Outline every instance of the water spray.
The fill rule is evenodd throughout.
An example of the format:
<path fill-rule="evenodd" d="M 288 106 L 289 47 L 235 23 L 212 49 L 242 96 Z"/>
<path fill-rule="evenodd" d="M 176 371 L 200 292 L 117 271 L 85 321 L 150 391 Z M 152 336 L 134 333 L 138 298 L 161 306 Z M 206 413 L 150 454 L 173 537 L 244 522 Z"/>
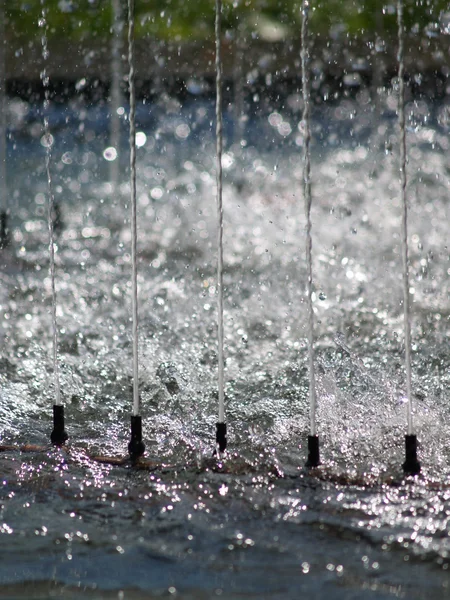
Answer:
<path fill-rule="evenodd" d="M 311 207 L 312 201 L 310 172 L 311 174 L 310 149 L 311 134 L 310 123 L 310 94 L 309 71 L 308 28 L 309 6 L 309 0 L 303 0 L 302 7 L 301 52 L 302 75 L 303 111 L 302 118 L 304 129 L 303 178 L 303 185 L 306 220 L 306 251 L 307 273 L 307 299 L 308 321 L 308 340 L 309 374 L 310 427 L 310 434 L 308 438 L 308 456 L 306 465 L 309 469 L 320 465 L 319 440 L 316 427 L 316 407 L 317 403 L 314 362 L 314 315 L 312 299 L 312 240 L 311 231 L 312 227 L 311 216 Z"/>
<path fill-rule="evenodd" d="M 398 78 L 399 86 L 398 119 L 400 135 L 399 153 L 400 157 L 400 173 L 402 216 L 402 249 L 403 283 L 404 330 L 407 406 L 407 434 L 405 438 L 405 461 L 402 468 L 406 474 L 415 475 L 420 472 L 420 464 L 417 458 L 417 441 L 416 436 L 413 432 L 412 405 L 411 362 L 411 326 L 409 288 L 408 227 L 408 210 L 406 190 L 407 186 L 406 161 L 405 96 L 404 73 L 404 35 L 403 12 L 403 0 L 398 0 L 397 5 L 398 33 Z"/>

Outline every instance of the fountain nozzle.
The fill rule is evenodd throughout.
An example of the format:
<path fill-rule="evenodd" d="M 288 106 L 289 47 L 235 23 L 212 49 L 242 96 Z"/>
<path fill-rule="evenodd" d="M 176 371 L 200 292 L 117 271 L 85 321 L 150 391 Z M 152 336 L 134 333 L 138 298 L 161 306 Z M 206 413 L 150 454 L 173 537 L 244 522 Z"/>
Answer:
<path fill-rule="evenodd" d="M 0 213 L 0 249 L 6 248 L 10 243 L 10 234 L 8 226 L 8 214 L 6 210 L 2 210 Z"/>
<path fill-rule="evenodd" d="M 131 439 L 128 445 L 128 450 L 132 461 L 136 461 L 138 459 L 144 454 L 145 450 L 145 445 L 142 440 L 142 421 L 141 416 L 133 415 L 131 417 Z"/>
<path fill-rule="evenodd" d="M 64 406 L 60 405 L 53 405 L 53 430 L 50 437 L 52 444 L 59 447 L 63 446 L 68 439 L 68 435 L 65 430 L 64 417 Z"/>
<path fill-rule="evenodd" d="M 308 468 L 314 468 L 320 466 L 319 438 L 317 435 L 308 435 L 308 456 L 307 461 L 305 465 Z"/>
<path fill-rule="evenodd" d="M 217 422 L 216 425 L 216 445 L 220 453 L 222 453 L 226 450 L 227 444 L 227 427 L 225 422 Z"/>
<path fill-rule="evenodd" d="M 420 473 L 421 467 L 420 463 L 417 458 L 417 440 L 416 435 L 405 435 L 405 461 L 403 464 L 403 469 L 406 475 L 416 475 Z"/>

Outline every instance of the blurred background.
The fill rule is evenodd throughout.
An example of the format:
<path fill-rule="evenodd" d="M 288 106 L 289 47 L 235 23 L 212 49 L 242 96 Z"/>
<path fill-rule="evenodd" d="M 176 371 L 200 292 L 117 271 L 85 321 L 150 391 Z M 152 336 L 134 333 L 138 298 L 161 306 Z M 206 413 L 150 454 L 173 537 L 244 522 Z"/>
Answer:
<path fill-rule="evenodd" d="M 51 86 L 61 93 L 105 94 L 111 78 L 111 44 L 115 34 L 123 41 L 120 53 L 126 67 L 126 28 L 117 13 L 126 18 L 127 0 L 57 0 L 33 1 L 4 0 L 6 55 L 6 69 L 9 91 L 29 95 L 39 89 L 42 62 L 40 17 L 45 10 L 49 48 L 47 71 L 51 79 Z M 388 84 L 396 72 L 396 3 L 379 0 L 324 0 L 311 3 L 310 38 L 314 91 L 326 99 L 331 94 L 372 82 L 378 86 Z M 137 67 L 138 85 L 141 94 L 157 93 L 163 88 L 177 94 L 213 92 L 214 50 L 214 0 L 136 0 Z M 300 76 L 300 48 L 301 4 L 300 0 L 225 0 L 223 4 L 223 30 L 225 71 L 230 91 L 238 79 L 250 90 L 263 88 L 269 94 L 280 86 L 296 86 Z M 406 48 L 406 66 L 414 85 L 425 88 L 427 93 L 445 93 L 448 70 L 450 22 L 450 6 L 446 0 L 409 0 L 405 2 Z M 122 83 L 126 90 L 126 74 Z"/>

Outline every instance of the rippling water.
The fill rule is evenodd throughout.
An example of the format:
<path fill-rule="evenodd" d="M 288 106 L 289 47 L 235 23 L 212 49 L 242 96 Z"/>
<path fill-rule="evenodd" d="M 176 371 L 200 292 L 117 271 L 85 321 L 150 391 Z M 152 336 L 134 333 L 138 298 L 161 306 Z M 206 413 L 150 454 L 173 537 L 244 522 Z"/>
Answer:
<path fill-rule="evenodd" d="M 200 100 L 180 106 L 173 100 L 138 107 L 139 294 L 141 325 L 141 389 L 145 440 L 154 468 L 149 471 L 97 464 L 92 455 L 125 456 L 131 405 L 130 247 L 126 139 L 119 151 L 123 182 L 117 191 L 108 183 L 108 114 L 106 108 L 73 102 L 55 107 L 52 116 L 54 185 L 64 222 L 56 256 L 62 392 L 71 444 L 67 450 L 32 453 L 5 452 L 0 457 L 0 597 L 5 598 L 148 598 L 300 598 L 445 598 L 449 593 L 450 514 L 448 397 L 449 363 L 449 223 L 448 106 L 422 102 L 407 104 L 408 123 L 414 414 L 423 472 L 419 480 L 402 481 L 403 439 L 406 428 L 403 352 L 399 193 L 395 101 L 390 95 L 383 99 L 383 115 L 375 117 L 366 91 L 354 97 L 316 108 L 313 117 L 313 238 L 318 386 L 318 424 L 324 464 L 316 474 L 304 471 L 308 428 L 306 330 L 306 277 L 301 153 L 302 135 L 298 98 L 292 95 L 286 109 L 266 107 L 249 119 L 245 144 L 229 140 L 224 158 L 226 391 L 230 454 L 222 464 L 211 459 L 217 412 L 214 141 L 212 133 L 213 105 Z M 51 303 L 47 253 L 45 156 L 38 108 L 13 101 L 8 167 L 14 246 L 1 254 L 0 316 L 1 322 L 0 443 L 48 443 L 53 400 L 51 354 Z"/>

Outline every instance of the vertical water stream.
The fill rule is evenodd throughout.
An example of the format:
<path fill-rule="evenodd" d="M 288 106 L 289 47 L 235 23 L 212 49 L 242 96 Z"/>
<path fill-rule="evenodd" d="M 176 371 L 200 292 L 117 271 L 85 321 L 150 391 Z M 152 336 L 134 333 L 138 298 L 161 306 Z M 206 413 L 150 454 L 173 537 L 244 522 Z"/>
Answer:
<path fill-rule="evenodd" d="M 316 436 L 316 390 L 314 360 L 314 315 L 312 297 L 313 292 L 312 277 L 312 263 L 311 208 L 312 200 L 310 172 L 311 174 L 310 149 L 311 134 L 310 123 L 310 98 L 309 65 L 308 34 L 309 0 L 303 0 L 302 7 L 301 52 L 303 107 L 303 113 L 302 118 L 304 130 L 303 179 L 303 185 L 306 220 L 306 251 L 307 273 L 307 299 L 308 321 L 307 327 L 309 362 L 309 391 L 310 413 L 310 436 Z"/>
<path fill-rule="evenodd" d="M 5 0 L 0 0 L 0 249 L 8 244 L 8 238 L 7 223 L 8 213 L 6 169 L 6 153 L 7 149 L 6 142 L 6 54 L 5 31 Z"/>
<path fill-rule="evenodd" d="M 398 78 L 399 88 L 398 111 L 398 119 L 400 135 L 399 145 L 400 163 L 400 184 L 402 215 L 402 241 L 403 289 L 405 362 L 406 376 L 407 410 L 407 423 L 408 435 L 413 435 L 412 408 L 411 360 L 411 331 L 409 285 L 408 227 L 408 210 L 406 188 L 407 190 L 406 157 L 406 142 L 405 113 L 404 109 L 405 101 L 404 70 L 404 39 L 403 6 L 402 0 L 398 0 L 397 5 L 398 29 Z"/>
<path fill-rule="evenodd" d="M 132 334 L 133 356 L 133 415 L 136 416 L 140 415 L 139 381 L 139 374 L 138 363 L 139 359 L 138 348 L 139 337 L 138 324 L 138 298 L 137 275 L 137 217 L 136 194 L 136 145 L 135 141 L 136 135 L 135 119 L 136 111 L 135 80 L 134 43 L 134 29 L 135 25 L 134 16 L 134 0 L 128 0 L 128 50 L 129 72 L 129 100 L 130 104 L 129 115 L 129 135 L 130 157 L 130 191 L 131 213 L 132 271 Z"/>
<path fill-rule="evenodd" d="M 218 309 L 218 384 L 219 402 L 218 419 L 219 423 L 224 423 L 225 418 L 224 395 L 224 334 L 223 311 L 223 212 L 222 189 L 223 179 L 222 164 L 223 142 L 222 101 L 222 66 L 221 43 L 221 24 L 222 0 L 216 0 L 215 36 L 216 54 L 216 59 L 215 63 L 216 69 L 216 166 L 217 200 L 218 251 L 217 264 Z"/>
<path fill-rule="evenodd" d="M 41 17 L 39 20 L 39 26 L 42 30 L 41 41 L 42 49 L 43 67 L 41 73 L 41 79 L 44 89 L 43 119 L 44 127 L 44 141 L 46 149 L 46 155 L 45 159 L 48 193 L 48 213 L 47 213 L 49 236 L 49 251 L 52 306 L 51 310 L 52 320 L 53 360 L 54 383 L 55 399 L 54 404 L 57 406 L 61 405 L 60 381 L 59 374 L 58 351 L 57 295 L 56 290 L 55 260 L 54 217 L 55 211 L 55 207 L 53 186 L 51 168 L 53 137 L 50 132 L 49 115 L 50 101 L 49 78 L 46 66 L 48 62 L 49 53 L 48 48 L 47 31 L 48 27 L 46 15 L 47 11 L 45 0 L 41 0 Z"/>

